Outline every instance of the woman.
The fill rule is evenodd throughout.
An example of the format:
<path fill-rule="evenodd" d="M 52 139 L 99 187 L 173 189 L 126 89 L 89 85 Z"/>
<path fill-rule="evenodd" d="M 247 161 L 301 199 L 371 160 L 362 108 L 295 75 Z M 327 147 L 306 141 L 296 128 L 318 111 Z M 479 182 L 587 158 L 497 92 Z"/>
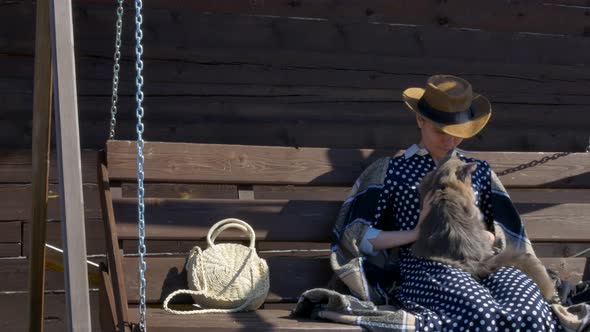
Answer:
<path fill-rule="evenodd" d="M 457 153 L 456 148 L 464 139 L 476 135 L 487 123 L 491 114 L 490 102 L 481 95 L 473 95 L 470 84 L 461 78 L 447 75 L 438 75 L 429 78 L 425 88 L 408 88 L 403 95 L 406 105 L 415 113 L 421 136 L 419 144 L 411 146 L 403 155 L 390 159 L 383 184 L 374 206 L 374 219 L 360 242 L 360 250 L 364 255 L 373 256 L 385 249 L 399 248 L 399 268 L 400 284 L 395 293 L 403 308 L 415 314 L 417 331 L 560 331 L 561 327 L 535 284 L 522 272 L 513 268 L 504 268 L 478 282 L 465 272 L 445 264 L 414 257 L 408 245 L 416 240 L 420 221 L 427 215 L 429 203 L 425 202 L 423 211 L 420 211 L 420 199 L 417 188 L 425 174 L 436 168 L 437 163 L 449 152 Z M 467 162 L 477 162 L 478 166 L 472 177 L 472 186 L 487 227 L 489 240 L 493 243 L 494 216 L 491 201 L 491 171 L 488 163 L 458 154 L 459 158 Z"/>

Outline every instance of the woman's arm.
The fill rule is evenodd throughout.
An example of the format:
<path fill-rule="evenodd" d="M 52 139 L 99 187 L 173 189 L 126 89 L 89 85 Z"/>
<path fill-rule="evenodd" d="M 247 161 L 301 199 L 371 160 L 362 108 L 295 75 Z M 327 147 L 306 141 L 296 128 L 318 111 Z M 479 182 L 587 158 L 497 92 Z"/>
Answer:
<path fill-rule="evenodd" d="M 387 249 L 393 248 L 405 245 L 410 243 L 415 242 L 418 237 L 418 230 L 416 229 L 406 231 L 382 231 L 374 238 L 369 240 L 373 247 L 373 249 L 377 251 Z"/>

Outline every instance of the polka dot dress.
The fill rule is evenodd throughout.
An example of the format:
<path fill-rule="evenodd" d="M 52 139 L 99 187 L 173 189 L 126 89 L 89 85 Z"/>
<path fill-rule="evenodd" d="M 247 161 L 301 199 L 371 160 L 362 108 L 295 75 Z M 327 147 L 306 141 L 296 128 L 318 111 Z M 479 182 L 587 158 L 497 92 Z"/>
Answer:
<path fill-rule="evenodd" d="M 408 246 L 400 249 L 400 265 L 402 282 L 396 295 L 406 309 L 416 314 L 418 331 L 563 331 L 534 282 L 522 272 L 514 268 L 505 267 L 477 282 L 469 273 L 442 263 L 413 256 Z M 376 222 L 384 229 L 385 224 L 389 224 L 389 229 L 402 230 L 414 229 L 419 216 L 419 198 L 418 187 L 423 177 L 437 166 L 428 154 L 421 155 L 416 153 L 410 156 L 402 155 L 391 160 L 375 214 Z M 472 177 L 473 189 L 476 195 L 476 203 L 482 211 L 486 225 L 492 230 L 493 214 L 491 206 L 491 171 L 488 163 L 459 155 L 460 159 L 466 162 L 477 162 L 478 166 Z"/>

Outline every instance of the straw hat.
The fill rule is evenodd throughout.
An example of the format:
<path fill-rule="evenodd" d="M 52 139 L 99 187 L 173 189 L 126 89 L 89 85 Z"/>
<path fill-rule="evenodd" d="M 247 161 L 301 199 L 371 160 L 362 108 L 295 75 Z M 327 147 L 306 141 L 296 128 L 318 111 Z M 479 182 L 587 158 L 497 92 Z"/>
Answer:
<path fill-rule="evenodd" d="M 403 93 L 403 98 L 406 105 L 412 110 L 432 122 L 444 132 L 450 135 L 463 138 L 468 138 L 475 135 L 484 128 L 491 115 L 491 104 L 484 96 L 478 95 L 473 93 L 470 83 L 463 79 L 452 75 L 434 75 L 429 78 L 425 88 L 412 87 L 407 89 Z"/>

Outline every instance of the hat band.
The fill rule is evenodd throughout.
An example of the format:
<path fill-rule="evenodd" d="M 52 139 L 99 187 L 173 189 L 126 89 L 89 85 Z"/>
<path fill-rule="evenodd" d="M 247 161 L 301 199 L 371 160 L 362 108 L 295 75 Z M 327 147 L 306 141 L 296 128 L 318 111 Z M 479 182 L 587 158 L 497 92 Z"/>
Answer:
<path fill-rule="evenodd" d="M 471 106 L 466 110 L 457 112 L 447 112 L 439 110 L 433 107 L 423 98 L 421 98 L 418 103 L 418 107 L 419 107 L 423 114 L 431 120 L 435 122 L 448 125 L 455 124 L 460 124 L 468 122 L 473 120 L 475 112 Z"/>

